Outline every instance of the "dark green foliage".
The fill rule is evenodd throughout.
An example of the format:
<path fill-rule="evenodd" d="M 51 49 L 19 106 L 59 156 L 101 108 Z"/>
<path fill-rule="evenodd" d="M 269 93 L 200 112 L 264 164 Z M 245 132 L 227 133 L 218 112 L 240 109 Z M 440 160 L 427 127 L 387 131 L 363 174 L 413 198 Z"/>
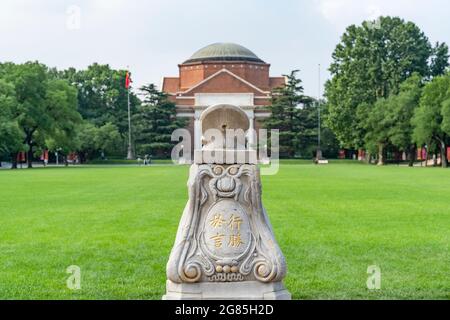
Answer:
<path fill-rule="evenodd" d="M 46 66 L 37 62 L 29 62 L 19 65 L 8 63 L 0 66 L 0 75 L 5 81 L 10 83 L 9 96 L 6 100 L 10 106 L 10 115 L 15 123 L 12 127 L 17 134 L 17 127 L 20 133 L 16 135 L 23 139 L 22 143 L 27 145 L 28 159 L 28 164 L 30 168 L 35 149 L 39 149 L 45 145 L 45 140 L 50 138 L 69 141 L 74 132 L 75 125 L 82 120 L 77 110 L 77 89 L 68 84 L 67 80 L 56 79 Z M 13 141 L 9 148 L 19 152 L 17 141 Z M 16 156 L 12 153 L 13 168 Z"/>
<path fill-rule="evenodd" d="M 448 45 L 445 43 L 440 43 L 438 41 L 433 49 L 433 55 L 431 59 L 431 61 L 430 72 L 432 77 L 439 76 L 445 74 L 447 67 L 448 69 L 449 63 L 449 58 Z"/>
<path fill-rule="evenodd" d="M 418 106 L 421 94 L 422 78 L 419 74 L 415 74 L 403 82 L 400 86 L 400 90 L 398 94 L 392 94 L 387 98 L 379 98 L 372 106 L 368 104 L 361 104 L 358 109 L 359 113 L 358 116 L 360 125 L 366 133 L 364 139 L 365 148 L 372 154 L 378 153 L 379 164 L 383 164 L 385 152 L 387 146 L 393 146 L 398 150 L 407 152 L 412 159 L 415 148 L 412 138 L 413 126 L 411 120 L 415 110 Z"/>
<path fill-rule="evenodd" d="M 449 125 L 450 121 L 450 72 L 445 75 L 436 77 L 424 87 L 422 96 L 420 100 L 420 107 L 415 110 L 415 114 L 413 119 L 414 129 L 413 137 L 415 142 L 419 144 L 427 144 L 429 145 L 436 144 L 440 150 L 443 159 L 442 164 L 443 168 L 447 166 L 446 152 L 446 148 L 449 143 L 450 127 Z"/>
<path fill-rule="evenodd" d="M 303 95 L 303 88 L 301 85 L 301 80 L 297 78 L 298 70 L 294 70 L 288 75 L 286 75 L 287 81 L 286 85 L 274 90 L 270 107 L 271 115 L 264 123 L 265 128 L 269 129 L 276 129 L 280 130 L 279 138 L 280 150 L 280 156 L 285 157 L 294 157 L 311 158 L 315 155 L 318 145 L 318 101 L 310 97 Z M 322 150 L 324 155 L 334 157 L 337 155 L 338 143 L 333 133 L 329 129 L 325 127 L 322 120 Z M 321 100 L 321 114 L 326 113 L 327 106 L 325 102 Z"/>
<path fill-rule="evenodd" d="M 140 88 L 143 96 L 143 102 L 137 109 L 133 117 L 133 127 L 137 154 L 141 156 L 150 155 L 157 157 L 169 157 L 171 150 L 174 145 L 171 141 L 171 135 L 174 130 L 185 126 L 185 121 L 176 117 L 176 107 L 174 103 L 169 100 L 166 94 L 158 90 L 153 83 Z"/>
<path fill-rule="evenodd" d="M 405 21 L 396 17 L 380 17 L 376 24 L 365 22 L 360 26 L 351 25 L 343 35 L 333 54 L 333 62 L 330 67 L 332 78 L 326 85 L 326 95 L 329 105 L 327 124 L 335 133 L 342 144 L 348 147 L 363 147 L 367 136 L 374 133 L 367 133 L 368 127 L 360 123 L 369 116 L 363 112 L 369 112 L 379 98 L 387 99 L 390 95 L 399 93 L 401 83 L 414 73 L 419 74 L 422 78 L 426 78 L 432 73 L 439 73 L 448 63 L 445 58 L 446 45 L 442 44 L 433 50 L 426 36 L 414 23 Z M 434 58 L 430 66 L 429 61 Z M 371 117 L 375 120 L 380 117 Z"/>
<path fill-rule="evenodd" d="M 301 144 L 307 140 L 310 133 L 304 131 L 305 127 L 310 128 L 307 122 L 311 122 L 313 120 L 307 116 L 308 112 L 302 111 L 302 103 L 305 108 L 311 103 L 311 99 L 303 94 L 303 88 L 301 84 L 301 80 L 297 77 L 298 70 L 294 70 L 288 75 L 284 75 L 287 79 L 286 85 L 278 88 L 273 91 L 270 109 L 272 114 L 264 123 L 265 128 L 269 129 L 279 129 L 279 135 L 280 157 L 293 157 Z"/>
<path fill-rule="evenodd" d="M 25 150 L 23 143 L 24 138 L 23 133 L 20 129 L 17 119 L 14 115 L 17 107 L 16 95 L 15 94 L 14 85 L 0 78 L 0 160 L 3 158 L 8 159 L 16 154 L 19 150 Z"/>
<path fill-rule="evenodd" d="M 125 82 L 126 70 L 117 70 L 111 69 L 109 65 L 103 65 L 94 63 L 85 70 L 76 70 L 72 68 L 59 72 L 59 77 L 67 79 L 71 83 L 78 88 L 78 109 L 82 116 L 97 126 L 101 126 L 109 122 L 117 126 L 121 134 L 125 137 L 128 132 L 128 109 L 127 90 L 125 87 Z M 131 112 L 135 113 L 140 101 L 134 93 L 130 91 L 130 100 Z"/>

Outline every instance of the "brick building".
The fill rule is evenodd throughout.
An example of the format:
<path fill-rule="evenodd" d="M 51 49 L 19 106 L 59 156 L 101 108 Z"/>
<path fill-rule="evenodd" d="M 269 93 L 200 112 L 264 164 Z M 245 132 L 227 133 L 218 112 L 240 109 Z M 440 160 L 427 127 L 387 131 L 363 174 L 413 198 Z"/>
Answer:
<path fill-rule="evenodd" d="M 190 118 L 188 128 L 195 137 L 195 141 L 199 141 L 198 136 L 202 134 L 196 131 L 196 121 L 207 107 L 220 104 L 229 104 L 241 108 L 248 116 L 251 128 L 259 129 L 261 120 L 271 115 L 265 106 L 270 105 L 271 90 L 285 84 L 285 77 L 270 77 L 269 73 L 270 65 L 259 58 L 252 52 L 246 48 L 237 44 L 229 43 L 216 43 L 207 46 L 197 51 L 188 59 L 179 65 L 179 77 L 164 77 L 162 81 L 162 90 L 168 94 L 170 98 L 177 105 L 177 116 Z"/>

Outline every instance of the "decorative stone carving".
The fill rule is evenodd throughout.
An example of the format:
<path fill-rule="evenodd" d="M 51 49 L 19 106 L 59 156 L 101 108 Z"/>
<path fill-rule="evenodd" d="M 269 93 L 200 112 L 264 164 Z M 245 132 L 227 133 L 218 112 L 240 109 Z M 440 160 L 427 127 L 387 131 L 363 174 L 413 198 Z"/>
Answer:
<path fill-rule="evenodd" d="M 248 294 L 241 298 L 253 299 L 276 298 L 289 299 L 290 295 L 281 285 L 275 290 L 273 285 L 267 286 L 267 291 L 261 290 L 261 286 L 255 286 L 255 282 L 267 283 L 280 282 L 286 274 L 286 266 L 284 258 L 276 242 L 265 210 L 261 201 L 261 187 L 258 166 L 248 164 L 224 165 L 207 164 L 195 165 L 191 167 L 188 184 L 189 192 L 189 199 L 182 216 L 174 246 L 171 253 L 167 267 L 168 281 L 166 299 L 193 298 L 193 299 L 220 298 L 237 298 L 236 289 Z M 219 285 L 224 282 L 238 282 L 226 296 L 214 296 L 214 290 L 209 286 L 204 287 L 202 292 L 192 296 L 192 292 L 180 284 L 196 283 L 200 284 L 214 281 Z"/>
<path fill-rule="evenodd" d="M 197 162 L 191 166 L 188 183 L 189 198 L 181 218 L 174 246 L 171 252 L 167 266 L 167 290 L 164 299 L 290 299 L 290 295 L 281 282 L 286 273 L 286 264 L 280 249 L 276 242 L 268 217 L 261 200 L 261 185 L 258 167 L 254 164 L 244 163 L 227 164 L 217 163 L 202 163 Z M 243 112 L 234 106 L 209 107 L 202 115 L 201 119 L 206 119 L 206 124 L 198 124 L 204 128 L 217 127 L 222 131 L 226 128 L 241 128 L 248 129 L 248 119 L 242 117 Z M 221 144 L 214 148 L 222 148 Z M 205 152 L 203 147 L 199 152 Z"/>

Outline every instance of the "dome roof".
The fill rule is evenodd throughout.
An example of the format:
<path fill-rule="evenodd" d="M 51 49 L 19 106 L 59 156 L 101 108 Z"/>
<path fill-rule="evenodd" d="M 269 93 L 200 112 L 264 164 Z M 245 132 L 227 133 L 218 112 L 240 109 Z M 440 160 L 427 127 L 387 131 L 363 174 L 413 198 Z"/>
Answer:
<path fill-rule="evenodd" d="M 184 63 L 196 62 L 201 61 L 243 61 L 260 62 L 264 62 L 256 56 L 253 52 L 246 48 L 240 45 L 232 43 L 215 43 L 207 46 L 201 49 L 196 52 L 187 60 Z"/>

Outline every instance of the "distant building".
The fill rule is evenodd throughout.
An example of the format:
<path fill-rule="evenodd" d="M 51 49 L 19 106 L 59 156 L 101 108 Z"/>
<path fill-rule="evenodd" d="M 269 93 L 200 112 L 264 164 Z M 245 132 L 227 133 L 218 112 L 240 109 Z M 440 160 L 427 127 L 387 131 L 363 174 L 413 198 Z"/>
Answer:
<path fill-rule="evenodd" d="M 240 107 L 248 115 L 250 122 L 250 127 L 257 129 L 261 126 L 259 121 L 271 115 L 266 106 L 270 104 L 271 90 L 285 84 L 285 77 L 269 77 L 270 65 L 259 58 L 250 50 L 240 45 L 231 43 L 217 43 L 206 46 L 194 53 L 191 57 L 179 65 L 179 77 L 164 77 L 162 83 L 162 90 L 168 94 L 170 98 L 177 106 L 177 116 L 190 118 L 188 127 L 192 134 L 195 134 L 195 140 L 199 141 L 198 137 L 202 133 L 196 132 L 194 120 L 198 120 L 203 110 L 210 106 L 220 104 L 229 104 Z"/>

